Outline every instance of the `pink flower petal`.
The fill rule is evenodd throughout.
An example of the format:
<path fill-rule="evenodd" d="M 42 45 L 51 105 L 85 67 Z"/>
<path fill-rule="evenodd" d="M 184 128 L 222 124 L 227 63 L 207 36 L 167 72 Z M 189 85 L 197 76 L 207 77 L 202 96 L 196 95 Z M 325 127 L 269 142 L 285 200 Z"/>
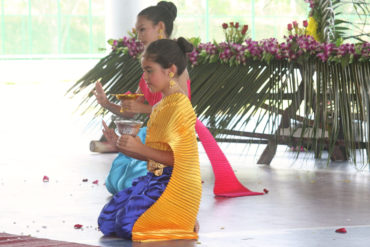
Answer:
<path fill-rule="evenodd" d="M 92 183 L 97 185 L 98 184 L 98 180 L 93 181 Z"/>
<path fill-rule="evenodd" d="M 84 226 L 80 224 L 79 224 L 75 224 L 74 227 L 76 229 L 80 229 Z"/>
<path fill-rule="evenodd" d="M 43 182 L 49 182 L 49 177 L 48 176 L 44 176 L 43 178 Z"/>
<path fill-rule="evenodd" d="M 263 190 L 265 194 L 269 193 L 269 189 L 268 191 L 265 187 Z"/>
<path fill-rule="evenodd" d="M 347 233 L 347 232 L 346 228 L 339 228 L 338 230 L 337 228 L 335 232 L 340 233 Z"/>

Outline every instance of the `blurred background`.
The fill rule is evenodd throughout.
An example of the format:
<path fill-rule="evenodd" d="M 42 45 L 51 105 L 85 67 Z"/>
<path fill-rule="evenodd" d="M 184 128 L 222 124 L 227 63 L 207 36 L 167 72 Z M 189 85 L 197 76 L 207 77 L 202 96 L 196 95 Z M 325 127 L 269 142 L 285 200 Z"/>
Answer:
<path fill-rule="evenodd" d="M 3 115 L 0 125 L 0 135 L 3 141 L 0 147 L 4 150 L 18 150 L 25 147 L 30 148 L 56 150 L 50 145 L 44 145 L 58 137 L 60 141 L 60 149 L 68 146 L 81 147 L 86 151 L 89 140 L 98 138 L 101 134 L 96 131 L 89 131 L 88 125 L 93 115 L 88 113 L 83 116 L 73 113 L 81 100 L 77 97 L 69 98 L 64 95 L 68 88 L 110 51 L 106 41 L 111 38 L 122 38 L 134 25 L 137 13 L 146 6 L 153 5 L 159 1 L 147 0 L 0 0 L 0 108 Z M 188 37 L 200 37 L 203 42 L 214 41 L 222 41 L 224 37 L 221 26 L 223 22 L 238 22 L 249 25 L 249 36 L 255 40 L 274 37 L 281 41 L 286 33 L 286 25 L 295 20 L 300 23 L 308 17 L 309 5 L 303 0 L 174 0 L 178 10 L 173 37 L 181 36 Z M 353 24 L 361 24 L 367 16 L 360 16 L 349 0 L 347 5 L 343 4 L 342 17 Z M 353 25 L 349 31 L 351 36 L 361 32 L 369 32 L 369 25 L 361 25 L 357 28 Z M 26 137 L 20 142 L 21 136 Z M 81 140 L 83 145 L 75 140 Z"/>

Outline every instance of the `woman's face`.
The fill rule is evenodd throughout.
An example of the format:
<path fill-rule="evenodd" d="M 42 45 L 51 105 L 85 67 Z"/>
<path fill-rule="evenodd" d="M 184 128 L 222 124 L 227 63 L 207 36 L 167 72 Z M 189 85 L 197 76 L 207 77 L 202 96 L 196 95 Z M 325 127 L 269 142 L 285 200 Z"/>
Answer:
<path fill-rule="evenodd" d="M 150 60 L 145 58 L 142 58 L 141 63 L 144 73 L 144 79 L 146 82 L 151 92 L 157 92 L 161 91 L 166 87 L 168 87 L 169 79 L 169 74 L 170 70 L 168 69 L 163 69 L 161 65 Z"/>
<path fill-rule="evenodd" d="M 152 21 L 148 19 L 144 16 L 138 16 L 137 19 L 136 25 L 136 29 L 138 36 L 138 38 L 144 45 L 146 47 L 151 43 L 159 39 L 159 30 L 160 28 L 158 23 L 158 25 L 154 25 Z"/>

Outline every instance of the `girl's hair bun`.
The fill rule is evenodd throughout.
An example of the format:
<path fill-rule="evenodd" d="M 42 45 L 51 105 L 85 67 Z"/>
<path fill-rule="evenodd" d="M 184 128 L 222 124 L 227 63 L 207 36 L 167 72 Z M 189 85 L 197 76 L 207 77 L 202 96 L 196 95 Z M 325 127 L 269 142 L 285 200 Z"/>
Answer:
<path fill-rule="evenodd" d="M 157 6 L 161 8 L 166 9 L 170 16 L 171 17 L 171 21 L 174 21 L 176 19 L 177 15 L 177 7 L 171 2 L 163 1 L 159 1 L 161 2 L 158 2 Z"/>
<path fill-rule="evenodd" d="M 177 43 L 181 49 L 184 53 L 188 53 L 193 51 L 193 45 L 184 38 L 183 37 L 179 37 L 177 40 Z"/>

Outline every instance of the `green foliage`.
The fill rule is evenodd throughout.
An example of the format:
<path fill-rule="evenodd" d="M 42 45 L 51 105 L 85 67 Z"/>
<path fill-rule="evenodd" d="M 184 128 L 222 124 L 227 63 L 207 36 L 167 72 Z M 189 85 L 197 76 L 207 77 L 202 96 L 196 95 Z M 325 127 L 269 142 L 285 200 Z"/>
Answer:
<path fill-rule="evenodd" d="M 196 47 L 201 43 L 201 39 L 198 37 L 192 37 L 188 39 L 187 40 L 191 43 L 192 43 L 193 46 Z"/>
<path fill-rule="evenodd" d="M 340 1 L 342 0 L 321 0 L 318 2 L 332 2 L 332 7 L 335 17 L 333 28 L 335 36 L 334 36 L 333 40 L 340 38 L 344 40 L 354 40 L 362 42 L 366 41 L 370 42 L 370 34 L 367 30 L 370 24 L 369 21 L 370 6 L 370 2 L 366 0 Z M 325 18 L 322 13 L 319 17 Z M 322 29 L 326 28 L 322 25 Z M 322 22 L 323 23 L 325 19 L 323 19 Z"/>

